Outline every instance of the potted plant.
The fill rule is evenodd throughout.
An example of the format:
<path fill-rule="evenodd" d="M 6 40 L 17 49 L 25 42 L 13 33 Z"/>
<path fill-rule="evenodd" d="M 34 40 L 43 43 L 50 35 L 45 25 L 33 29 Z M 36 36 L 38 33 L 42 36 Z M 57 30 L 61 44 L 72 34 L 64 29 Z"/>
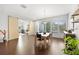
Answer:
<path fill-rule="evenodd" d="M 70 36 L 64 38 L 65 42 L 65 46 L 64 51 L 65 54 L 75 55 L 79 55 L 79 47 L 78 49 L 79 40 Z"/>

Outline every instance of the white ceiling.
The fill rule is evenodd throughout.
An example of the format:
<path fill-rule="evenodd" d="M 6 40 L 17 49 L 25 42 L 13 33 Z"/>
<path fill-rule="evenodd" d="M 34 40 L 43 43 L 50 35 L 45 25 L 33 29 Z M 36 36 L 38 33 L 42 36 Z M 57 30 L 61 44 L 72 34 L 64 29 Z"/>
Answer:
<path fill-rule="evenodd" d="M 20 4 L 2 4 L 1 6 L 0 4 L 0 8 L 1 12 L 3 12 L 7 14 L 12 16 L 16 16 L 27 19 L 34 19 L 32 20 L 40 19 L 48 17 L 58 16 L 59 15 L 63 15 L 68 13 L 72 11 L 77 5 L 75 4 L 23 4 L 28 8 L 22 8 Z"/>

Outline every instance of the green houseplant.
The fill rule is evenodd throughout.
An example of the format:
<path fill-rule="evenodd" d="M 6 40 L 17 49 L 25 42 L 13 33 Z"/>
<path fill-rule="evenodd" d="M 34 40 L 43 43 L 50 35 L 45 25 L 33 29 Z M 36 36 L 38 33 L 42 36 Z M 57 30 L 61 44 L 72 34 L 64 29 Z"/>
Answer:
<path fill-rule="evenodd" d="M 79 49 L 78 48 L 79 40 L 70 36 L 66 37 L 64 39 L 66 43 L 65 44 L 64 53 L 66 54 L 75 55 L 79 55 Z"/>

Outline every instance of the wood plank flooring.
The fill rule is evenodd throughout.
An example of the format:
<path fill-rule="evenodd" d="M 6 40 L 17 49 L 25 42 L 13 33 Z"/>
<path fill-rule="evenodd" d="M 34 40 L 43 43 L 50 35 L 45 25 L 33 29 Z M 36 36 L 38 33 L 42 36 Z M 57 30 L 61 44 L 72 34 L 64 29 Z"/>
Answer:
<path fill-rule="evenodd" d="M 64 55 L 63 51 L 64 45 L 64 41 L 61 39 L 51 38 L 51 42 L 50 47 L 46 48 L 48 49 L 41 48 L 43 49 L 37 48 L 34 46 L 35 39 L 34 41 L 35 37 L 36 36 L 30 36 L 26 34 L 22 35 L 24 34 L 20 34 L 19 39 L 15 39 L 10 41 L 6 44 L 7 43 L 2 44 L 4 43 L 0 43 L 0 55 Z"/>

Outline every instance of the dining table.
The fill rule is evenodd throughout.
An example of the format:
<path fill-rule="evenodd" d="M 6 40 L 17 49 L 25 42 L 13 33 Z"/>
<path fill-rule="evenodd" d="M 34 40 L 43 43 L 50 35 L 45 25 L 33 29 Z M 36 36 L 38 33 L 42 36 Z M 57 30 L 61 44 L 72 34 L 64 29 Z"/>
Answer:
<path fill-rule="evenodd" d="M 46 41 L 47 39 L 50 35 L 50 33 L 38 33 L 41 34 L 41 35 L 44 40 L 44 44 L 46 49 Z"/>

